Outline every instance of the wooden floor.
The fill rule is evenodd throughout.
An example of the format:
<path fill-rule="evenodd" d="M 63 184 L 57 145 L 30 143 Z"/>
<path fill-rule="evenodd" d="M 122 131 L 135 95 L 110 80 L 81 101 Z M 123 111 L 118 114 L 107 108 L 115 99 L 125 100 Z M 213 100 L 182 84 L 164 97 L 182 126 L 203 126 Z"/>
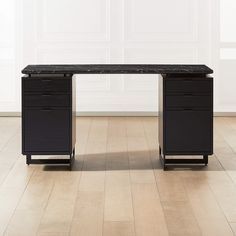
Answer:
<path fill-rule="evenodd" d="M 37 166 L 25 164 L 25 158 L 21 154 L 21 118 L 0 118 L 0 235 L 13 235 L 22 236 L 26 235 L 55 236 L 75 235 L 82 236 L 122 236 L 195 235 L 227 236 L 236 234 L 236 118 L 215 118 L 214 147 L 215 155 L 210 158 L 208 167 L 198 168 L 173 169 L 169 171 L 163 172 L 158 159 L 157 118 L 131 118 L 113 117 L 87 118 L 83 117 L 77 119 L 77 135 L 76 158 L 74 170 L 70 172 L 64 167 Z"/>

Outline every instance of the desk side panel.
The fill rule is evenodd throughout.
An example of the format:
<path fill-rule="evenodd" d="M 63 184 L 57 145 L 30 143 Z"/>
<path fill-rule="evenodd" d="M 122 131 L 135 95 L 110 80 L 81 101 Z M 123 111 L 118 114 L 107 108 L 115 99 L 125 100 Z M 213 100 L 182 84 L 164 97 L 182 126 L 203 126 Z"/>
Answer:
<path fill-rule="evenodd" d="M 76 142 L 76 79 L 73 75 L 71 84 L 72 86 L 71 90 L 72 92 L 71 96 L 72 102 L 72 112 L 71 110 L 72 114 L 72 125 L 71 129 L 72 127 L 71 133 L 72 131 L 72 147 L 71 145 L 72 150 L 74 149 Z"/>
<path fill-rule="evenodd" d="M 164 150 L 164 109 L 163 111 L 164 107 L 163 103 L 164 101 L 164 93 L 163 89 L 164 84 L 163 77 L 162 75 L 159 75 L 159 79 L 158 82 L 159 86 L 158 90 L 159 100 L 159 105 L 158 109 L 159 111 L 159 115 L 158 122 L 159 120 L 158 131 L 159 145 L 161 148 L 163 152 Z"/>

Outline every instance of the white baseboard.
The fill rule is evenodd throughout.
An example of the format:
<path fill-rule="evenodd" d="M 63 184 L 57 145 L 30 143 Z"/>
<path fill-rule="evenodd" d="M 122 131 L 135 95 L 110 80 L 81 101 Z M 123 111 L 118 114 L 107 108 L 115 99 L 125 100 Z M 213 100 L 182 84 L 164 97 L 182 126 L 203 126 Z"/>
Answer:
<path fill-rule="evenodd" d="M 76 115 L 79 116 L 83 117 L 90 116 L 98 117 L 105 116 L 111 117 L 114 116 L 120 117 L 124 116 L 129 117 L 136 117 L 134 116 L 141 117 L 154 117 L 158 116 L 158 113 L 156 112 L 134 112 L 130 111 L 132 112 L 77 112 Z M 21 112 L 0 112 L 0 117 L 19 117 L 21 116 Z M 217 117 L 222 117 L 226 116 L 231 117 L 236 117 L 236 112 L 214 112 L 214 116 Z"/>
<path fill-rule="evenodd" d="M 138 116 L 143 117 L 147 116 L 148 117 L 154 117 L 158 116 L 158 113 L 156 112 L 77 112 L 76 115 L 79 116 L 94 116 L 94 117 L 98 116 L 113 117 L 111 116 L 124 117 L 133 117 Z"/>
<path fill-rule="evenodd" d="M 21 116 L 21 112 L 0 112 L 0 117 L 20 117 Z"/>
<path fill-rule="evenodd" d="M 214 112 L 214 116 L 217 117 L 235 117 L 236 116 L 236 112 Z"/>
<path fill-rule="evenodd" d="M 104 116 L 108 117 L 117 116 L 117 117 L 128 116 L 126 117 L 130 116 L 134 117 L 135 116 L 146 117 L 144 116 L 150 117 L 154 117 L 158 116 L 158 113 L 156 112 L 76 112 L 76 116 L 84 117 L 88 116 L 100 117 Z M 0 117 L 19 117 L 21 116 L 21 112 L 0 112 Z"/>

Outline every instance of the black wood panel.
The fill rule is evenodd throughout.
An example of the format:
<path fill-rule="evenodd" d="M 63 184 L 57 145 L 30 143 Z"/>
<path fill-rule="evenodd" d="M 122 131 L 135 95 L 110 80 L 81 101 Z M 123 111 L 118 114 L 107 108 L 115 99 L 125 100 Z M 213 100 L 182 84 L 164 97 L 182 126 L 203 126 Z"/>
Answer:
<path fill-rule="evenodd" d="M 205 153 L 206 152 L 211 153 L 212 149 L 212 132 L 211 125 L 212 121 L 211 116 L 211 111 L 193 110 L 183 110 L 181 111 L 166 111 L 166 124 L 165 145 L 166 153 L 170 152 L 173 153 L 175 152 L 180 153 L 178 152 L 188 153 L 186 152 L 192 153 L 196 152 L 201 153 Z"/>
<path fill-rule="evenodd" d="M 49 108 L 43 109 L 25 109 L 24 114 L 24 126 L 25 138 L 24 142 L 25 144 L 24 149 L 26 153 L 38 151 L 39 152 L 66 151 L 70 149 L 69 145 L 70 143 L 70 109 L 57 109 Z"/>
<path fill-rule="evenodd" d="M 159 93 L 158 92 L 159 97 L 158 102 L 159 102 L 159 106 L 158 111 L 159 109 L 158 126 L 158 135 L 159 145 L 160 147 L 164 147 L 164 141 L 165 135 L 164 131 L 165 129 L 164 124 L 165 126 L 164 119 L 164 115 L 165 99 L 163 99 L 165 87 L 165 84 L 163 82 L 163 78 L 161 75 L 159 81 L 158 85 Z"/>
<path fill-rule="evenodd" d="M 73 150 L 75 146 L 76 142 L 76 80 L 74 79 L 72 79 L 71 88 L 72 93 L 70 97 L 71 111 L 71 133 L 72 131 L 71 138 L 72 136 L 71 145 L 71 150 Z"/>
<path fill-rule="evenodd" d="M 24 95 L 24 106 L 27 107 L 43 107 L 70 107 L 71 102 L 70 99 L 70 95 L 68 94 L 55 94 L 48 92 L 49 93 L 44 92 L 46 93 L 34 94 L 28 94 L 28 93 Z"/>
<path fill-rule="evenodd" d="M 166 107 L 167 109 L 180 108 L 182 109 L 187 108 L 197 108 L 195 107 L 202 108 L 200 107 L 209 108 L 209 110 L 212 106 L 212 100 L 210 95 L 196 95 L 189 93 L 190 94 L 185 94 L 181 96 L 179 95 L 167 95 L 165 99 L 166 99 Z"/>
<path fill-rule="evenodd" d="M 201 94 L 204 93 L 211 94 L 212 88 L 212 78 L 204 78 L 206 79 L 198 78 L 173 78 L 171 79 L 166 79 L 165 83 L 166 89 L 166 94 L 180 93 L 180 95 L 190 94 L 195 93 Z"/>
<path fill-rule="evenodd" d="M 71 89 L 70 83 L 71 83 L 70 79 L 61 79 L 47 77 L 43 78 L 23 77 L 23 83 L 24 91 L 27 92 L 70 92 L 70 87 Z"/>

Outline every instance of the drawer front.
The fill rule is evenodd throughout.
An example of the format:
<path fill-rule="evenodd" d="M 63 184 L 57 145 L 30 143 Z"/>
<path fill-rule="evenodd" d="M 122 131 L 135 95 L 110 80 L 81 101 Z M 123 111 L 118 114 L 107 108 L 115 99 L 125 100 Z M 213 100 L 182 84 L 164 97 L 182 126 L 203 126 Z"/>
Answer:
<path fill-rule="evenodd" d="M 26 78 L 24 79 L 23 80 L 23 88 L 25 92 L 43 92 L 47 91 L 54 92 L 65 92 L 69 93 L 71 89 L 70 90 L 71 81 L 70 79 L 66 79 L 48 78 Z"/>
<path fill-rule="evenodd" d="M 212 103 L 212 97 L 209 95 L 189 95 L 185 94 L 187 95 L 169 95 L 165 97 L 166 104 L 166 108 L 168 109 L 175 108 L 193 108 L 197 107 L 201 108 L 211 108 L 213 104 Z"/>
<path fill-rule="evenodd" d="M 196 110 L 188 111 L 166 111 L 165 124 L 166 129 L 165 138 L 165 146 L 167 152 L 187 153 L 204 152 L 212 152 L 213 140 L 213 120 L 211 111 Z"/>
<path fill-rule="evenodd" d="M 35 109 L 24 109 L 23 114 L 23 123 L 24 127 L 23 131 L 24 133 L 23 138 L 24 136 L 24 145 L 23 147 L 25 152 L 63 152 L 69 150 L 70 138 L 70 109 Z"/>
<path fill-rule="evenodd" d="M 24 107 L 65 107 L 69 107 L 70 105 L 70 95 L 68 94 L 54 94 L 46 93 L 43 93 L 39 94 L 25 94 L 23 95 L 24 101 L 23 99 Z"/>
<path fill-rule="evenodd" d="M 183 94 L 193 93 L 197 93 L 201 94 L 204 93 L 211 94 L 213 89 L 213 80 L 210 78 L 206 78 L 204 79 L 174 79 L 170 80 L 166 79 L 165 82 L 165 90 L 167 94 L 172 94 L 179 93 L 185 95 Z"/>

